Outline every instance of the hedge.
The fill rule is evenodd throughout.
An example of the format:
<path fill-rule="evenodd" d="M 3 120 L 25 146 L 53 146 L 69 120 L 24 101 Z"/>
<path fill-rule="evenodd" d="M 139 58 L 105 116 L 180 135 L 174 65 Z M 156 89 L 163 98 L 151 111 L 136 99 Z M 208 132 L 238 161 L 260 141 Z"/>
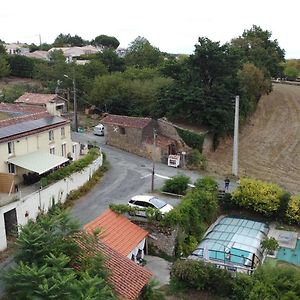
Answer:
<path fill-rule="evenodd" d="M 205 134 L 201 135 L 201 134 L 196 133 L 186 130 L 178 128 L 176 128 L 177 131 L 179 135 L 182 139 L 189 147 L 200 150 L 202 153 L 203 141 L 204 143 Z"/>

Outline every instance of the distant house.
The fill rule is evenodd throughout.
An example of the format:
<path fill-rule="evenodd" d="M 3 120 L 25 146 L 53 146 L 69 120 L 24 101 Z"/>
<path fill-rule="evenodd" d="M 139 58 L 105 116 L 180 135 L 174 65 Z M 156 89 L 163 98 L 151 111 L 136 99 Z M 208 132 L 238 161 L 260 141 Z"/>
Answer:
<path fill-rule="evenodd" d="M 15 103 L 22 103 L 28 105 L 40 106 L 46 108 L 49 113 L 53 115 L 59 115 L 59 116 L 67 111 L 67 100 L 61 97 L 56 94 L 49 94 L 29 93 L 25 93 L 16 100 L 15 99 Z"/>
<path fill-rule="evenodd" d="M 136 262 L 139 258 L 144 259 L 144 251 L 146 244 L 146 239 L 148 235 L 148 232 L 140 227 L 133 223 L 124 216 L 116 213 L 109 209 L 107 209 L 104 213 L 89 223 L 84 226 L 84 230 L 90 233 L 92 233 L 99 229 L 99 237 L 101 241 L 122 255 Z"/>
<path fill-rule="evenodd" d="M 33 52 L 26 53 L 25 56 L 32 58 L 39 59 L 43 60 L 48 61 L 50 60 L 48 51 L 37 50 Z"/>
<path fill-rule="evenodd" d="M 169 155 L 179 154 L 187 148 L 185 144 L 179 136 L 174 126 L 169 123 L 162 120 L 157 121 L 150 118 L 133 117 L 117 115 L 108 115 L 100 121 L 107 127 L 106 143 L 126 151 L 151 159 L 153 154 L 154 142 L 154 132 L 155 134 L 155 158 L 165 163 L 167 162 Z"/>
<path fill-rule="evenodd" d="M 51 52 L 55 51 L 56 50 L 60 50 L 62 51 L 65 58 L 66 58 L 66 62 L 70 63 L 74 61 L 77 58 L 83 55 L 92 54 L 94 54 L 102 51 L 102 49 L 101 48 L 97 48 L 91 45 L 86 45 L 88 46 L 78 47 L 54 47 L 49 50 L 48 53 L 51 54 Z"/>
<path fill-rule="evenodd" d="M 106 243 L 102 241 L 99 241 L 93 244 L 92 252 L 100 252 L 104 257 L 104 264 L 109 272 L 108 281 L 116 293 L 119 299 L 130 300 L 137 300 L 141 294 L 145 287 L 149 282 L 152 277 L 152 273 L 144 267 L 141 266 L 135 263 L 111 247 Z M 80 244 L 83 250 L 90 251 L 84 244 Z"/>
<path fill-rule="evenodd" d="M 29 48 L 27 44 L 19 43 L 19 42 L 17 43 L 5 44 L 6 52 L 11 55 L 25 55 L 29 53 Z"/>
<path fill-rule="evenodd" d="M 18 103 L 12 104 L 4 103 L 0 103 L 0 192 L 9 193 L 14 192 L 17 184 L 22 183 L 29 183 L 37 176 L 52 170 L 69 161 L 69 158 L 77 159 L 79 155 L 79 151 L 77 143 L 72 143 L 71 136 L 70 121 L 59 116 L 51 114 L 42 106 L 37 106 Z"/>

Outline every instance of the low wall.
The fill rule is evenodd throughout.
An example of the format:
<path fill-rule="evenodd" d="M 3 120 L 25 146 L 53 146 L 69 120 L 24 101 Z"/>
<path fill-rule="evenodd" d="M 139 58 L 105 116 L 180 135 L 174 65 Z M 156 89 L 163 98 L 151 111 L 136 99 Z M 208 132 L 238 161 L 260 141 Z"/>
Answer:
<path fill-rule="evenodd" d="M 86 168 L 80 172 L 74 173 L 69 177 L 54 183 L 31 194 L 23 197 L 19 200 L 4 206 L 0 207 L 0 251 L 6 249 L 7 245 L 4 217 L 4 213 L 16 208 L 17 220 L 18 225 L 26 225 L 29 219 L 35 219 L 41 211 L 47 212 L 52 205 L 58 203 L 65 203 L 67 196 L 71 191 L 76 190 L 88 181 L 96 170 L 102 165 L 103 158 L 102 154 Z"/>

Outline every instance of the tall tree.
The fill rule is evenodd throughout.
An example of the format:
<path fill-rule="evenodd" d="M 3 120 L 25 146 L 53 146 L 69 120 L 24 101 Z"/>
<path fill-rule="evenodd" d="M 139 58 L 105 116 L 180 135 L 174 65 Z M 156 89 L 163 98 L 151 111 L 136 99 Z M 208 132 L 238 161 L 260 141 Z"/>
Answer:
<path fill-rule="evenodd" d="M 104 35 L 100 35 L 96 37 L 95 38 L 92 42 L 95 46 L 101 47 L 105 49 L 109 48 L 112 49 L 117 49 L 120 44 L 120 43 L 116 37 Z"/>
<path fill-rule="evenodd" d="M 262 70 L 267 76 L 278 77 L 282 73 L 282 69 L 280 63 L 284 61 L 285 51 L 279 47 L 278 41 L 271 39 L 272 34 L 270 31 L 264 30 L 259 26 L 253 25 L 250 30 L 245 30 L 241 36 L 231 41 L 232 46 L 235 47 L 241 51 L 244 62 L 250 62 Z"/>
<path fill-rule="evenodd" d="M 132 42 L 127 50 L 125 57 L 125 61 L 126 65 L 140 68 L 147 67 L 156 67 L 162 64 L 163 60 L 163 56 L 159 49 L 151 45 L 149 41 L 145 38 L 139 36 Z"/>

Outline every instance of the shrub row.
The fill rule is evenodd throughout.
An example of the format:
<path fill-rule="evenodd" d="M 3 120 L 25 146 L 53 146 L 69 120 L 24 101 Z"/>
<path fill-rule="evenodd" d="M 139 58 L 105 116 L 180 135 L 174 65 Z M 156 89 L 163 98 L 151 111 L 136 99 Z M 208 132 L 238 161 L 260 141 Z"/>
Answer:
<path fill-rule="evenodd" d="M 208 177 L 197 180 L 195 188 L 187 193 L 182 199 L 183 200 L 160 221 L 162 225 L 174 227 L 175 226 L 180 226 L 182 233 L 178 238 L 178 244 L 177 255 L 188 255 L 193 251 L 202 237 L 207 227 L 217 216 L 219 209 L 217 196 L 218 196 L 218 187 L 216 182 L 211 178 L 206 178 Z"/>
<path fill-rule="evenodd" d="M 87 155 L 82 158 L 78 160 L 73 162 L 69 165 L 59 169 L 42 178 L 40 182 L 41 186 L 44 187 L 52 183 L 63 179 L 69 176 L 74 173 L 81 171 L 94 161 L 99 155 L 100 154 L 98 149 L 94 148 L 90 149 Z"/>
<path fill-rule="evenodd" d="M 242 178 L 237 189 L 230 194 L 227 194 L 222 203 L 225 208 L 241 207 L 260 214 L 271 219 L 277 219 L 278 221 L 287 222 L 291 224 L 300 224 L 300 195 L 294 195 L 292 196 L 277 185 L 259 180 L 248 178 Z"/>
<path fill-rule="evenodd" d="M 165 181 L 164 185 L 162 189 L 165 192 L 167 192 L 180 195 L 185 195 L 187 191 L 188 187 L 188 185 L 190 182 L 190 178 L 184 175 L 177 175 Z"/>
<path fill-rule="evenodd" d="M 214 295 L 225 297 L 227 299 L 238 300 L 242 299 L 247 300 L 270 299 L 300 299 L 300 292 L 299 288 L 300 280 L 300 272 L 291 267 L 281 266 L 280 268 L 275 265 L 267 263 L 258 268 L 252 277 L 245 274 L 238 273 L 234 277 L 226 270 L 216 268 L 216 266 L 210 264 L 206 264 L 202 261 L 188 260 L 179 260 L 173 264 L 171 272 L 171 289 L 175 292 L 189 288 L 197 290 L 206 291 Z"/>

